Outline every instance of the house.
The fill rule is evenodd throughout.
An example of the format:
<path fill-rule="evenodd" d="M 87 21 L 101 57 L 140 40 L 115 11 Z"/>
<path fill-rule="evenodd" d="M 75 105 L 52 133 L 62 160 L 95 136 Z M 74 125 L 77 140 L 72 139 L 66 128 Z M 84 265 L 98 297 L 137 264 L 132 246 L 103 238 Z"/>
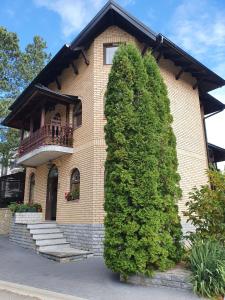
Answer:
<path fill-rule="evenodd" d="M 43 220 L 55 220 L 73 246 L 92 250 L 96 254 L 102 254 L 102 239 L 104 232 L 104 211 L 103 207 L 104 199 L 104 164 L 106 156 L 106 146 L 104 138 L 104 126 L 106 122 L 104 115 L 104 97 L 113 56 L 120 43 L 133 43 L 138 47 L 143 55 L 148 49 L 152 49 L 167 87 L 171 105 L 171 110 L 174 118 L 173 127 L 177 140 L 177 150 L 183 195 L 179 205 L 184 230 L 188 230 L 187 224 L 181 212 L 185 209 L 185 203 L 188 199 L 188 194 L 192 188 L 206 183 L 207 179 L 205 171 L 208 167 L 209 161 L 215 163 L 225 159 L 225 150 L 212 145 L 208 149 L 205 126 L 205 116 L 210 116 L 223 110 L 225 105 L 210 95 L 209 92 L 225 85 L 225 80 L 217 75 L 165 37 L 152 31 L 113 1 L 109 1 L 95 17 L 73 41 L 70 45 L 64 45 L 48 64 L 22 93 L 10 107 L 11 112 L 4 121 L 4 126 L 21 129 L 21 139 L 18 163 L 26 168 L 25 202 L 39 202 L 43 208 Z"/>

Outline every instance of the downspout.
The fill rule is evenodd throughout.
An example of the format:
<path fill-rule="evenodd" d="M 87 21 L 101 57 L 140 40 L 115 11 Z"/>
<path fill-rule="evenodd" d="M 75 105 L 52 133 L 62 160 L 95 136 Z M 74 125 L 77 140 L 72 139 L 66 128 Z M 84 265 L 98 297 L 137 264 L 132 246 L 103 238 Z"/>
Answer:
<path fill-rule="evenodd" d="M 208 145 L 208 139 L 207 135 L 206 124 L 205 120 L 213 116 L 214 116 L 219 113 L 223 111 L 225 108 L 222 109 L 211 114 L 207 116 L 205 116 L 203 117 L 203 121 L 205 140 L 207 152 L 207 156 L 208 166 L 210 166 L 209 152 Z M 204 109 L 203 112 L 204 114 Z"/>

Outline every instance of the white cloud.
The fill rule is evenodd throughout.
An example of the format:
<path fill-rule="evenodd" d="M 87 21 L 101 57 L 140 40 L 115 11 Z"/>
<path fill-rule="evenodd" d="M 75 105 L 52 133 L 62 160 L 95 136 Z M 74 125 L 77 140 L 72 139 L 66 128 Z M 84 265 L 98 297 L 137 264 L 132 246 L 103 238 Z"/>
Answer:
<path fill-rule="evenodd" d="M 62 24 L 62 32 L 65 37 L 69 37 L 72 33 L 76 32 L 86 25 L 87 23 L 96 12 L 102 5 L 106 1 L 100 0 L 58 0 L 54 1 L 50 0 L 34 0 L 35 4 L 41 7 L 44 7 L 56 13 L 60 16 Z"/>
<path fill-rule="evenodd" d="M 43 7 L 54 12 L 58 14 L 61 20 L 62 32 L 64 37 L 68 37 L 75 33 L 79 32 L 91 19 L 101 8 L 107 1 L 105 0 L 54 0 L 56 1 L 50 0 L 33 0 L 36 5 L 40 7 Z M 135 3 L 135 0 L 120 0 L 120 4 L 124 6 Z"/>
<path fill-rule="evenodd" d="M 186 1 L 182 0 L 180 4 L 175 10 L 168 27 L 168 31 L 171 39 L 217 73 L 221 76 L 225 78 L 225 7 L 220 7 L 210 0 L 203 0 L 199 1 L 193 0 Z M 222 112 L 206 120 L 208 141 L 225 149 L 225 137 L 224 133 L 225 127 L 225 112 Z M 225 103 L 225 88 L 220 88 L 210 93 L 217 98 L 222 102 Z M 219 167 L 224 168 L 225 164 L 223 162 Z"/>
<path fill-rule="evenodd" d="M 183 1 L 176 9 L 172 18 L 171 28 L 172 32 L 172 38 L 178 42 L 182 46 L 187 50 L 192 52 L 196 54 L 201 57 L 203 54 L 208 53 L 209 49 L 213 50 L 221 55 L 221 47 L 225 49 L 225 10 L 220 10 L 214 5 L 212 1 L 208 0 L 204 0 L 196 2 L 196 0 L 191 0 L 187 1 Z"/>

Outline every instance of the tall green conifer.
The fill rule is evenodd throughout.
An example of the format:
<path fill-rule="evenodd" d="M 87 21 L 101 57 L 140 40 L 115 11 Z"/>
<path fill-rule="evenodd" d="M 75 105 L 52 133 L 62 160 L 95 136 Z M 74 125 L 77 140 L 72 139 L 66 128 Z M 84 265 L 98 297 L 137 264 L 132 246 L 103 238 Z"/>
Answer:
<path fill-rule="evenodd" d="M 105 128 L 107 148 L 107 157 L 105 167 L 105 210 L 107 214 L 105 220 L 105 243 L 104 254 L 106 265 L 114 271 L 120 273 L 125 276 L 134 273 L 151 274 L 154 269 L 165 269 L 173 265 L 175 260 L 174 255 L 169 252 L 173 250 L 177 253 L 176 249 L 179 244 L 178 234 L 175 238 L 170 235 L 175 228 L 167 222 L 172 217 L 170 221 L 179 225 L 179 220 L 174 199 L 166 194 L 162 195 L 163 187 L 165 191 L 169 188 L 161 183 L 167 172 L 159 168 L 159 159 L 160 143 L 162 139 L 162 133 L 159 129 L 161 120 L 157 112 L 156 98 L 153 91 L 149 88 L 150 78 L 148 70 L 148 59 L 144 62 L 138 50 L 133 45 L 122 45 L 116 53 L 109 79 L 106 97 L 105 113 L 107 120 L 107 124 Z M 166 200 L 171 201 L 169 205 Z M 174 216 L 168 214 L 173 212 Z"/>

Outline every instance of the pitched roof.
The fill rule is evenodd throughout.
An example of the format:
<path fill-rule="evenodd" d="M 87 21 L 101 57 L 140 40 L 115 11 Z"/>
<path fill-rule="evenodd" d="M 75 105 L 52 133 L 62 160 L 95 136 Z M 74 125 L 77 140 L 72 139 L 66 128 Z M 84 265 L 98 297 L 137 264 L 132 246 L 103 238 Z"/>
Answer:
<path fill-rule="evenodd" d="M 67 104 L 72 104 L 79 99 L 77 96 L 63 94 L 57 91 L 53 91 L 45 86 L 35 84 L 30 86 L 23 92 L 22 96 L 23 103 L 17 102 L 13 109 L 3 121 L 2 124 L 8 126 L 15 128 L 21 128 L 22 124 L 24 125 L 25 117 L 28 113 L 32 111 L 32 109 L 38 110 L 43 102 L 43 101 L 48 102 L 54 103 L 59 102 Z"/>
<path fill-rule="evenodd" d="M 208 147 L 211 152 L 212 155 L 211 158 L 213 161 L 214 162 L 220 162 L 225 161 L 225 149 L 210 143 L 208 143 Z"/>
<path fill-rule="evenodd" d="M 201 98 L 205 98 L 206 110 L 210 110 L 207 107 L 208 103 L 206 93 L 219 87 L 225 85 L 225 80 L 216 74 L 161 34 L 155 33 L 141 22 L 132 16 L 115 2 L 111 0 L 106 3 L 106 4 L 99 12 L 71 43 L 70 45 L 64 45 L 59 51 L 31 83 L 29 87 L 35 84 L 42 84 L 46 86 L 62 73 L 63 69 L 67 68 L 71 63 L 75 59 L 82 53 L 84 49 L 87 49 L 95 37 L 105 30 L 108 27 L 112 25 L 116 25 L 134 36 L 148 47 L 155 49 L 163 54 L 165 58 L 172 60 L 175 64 L 185 71 L 191 73 L 196 78 Z M 16 100 L 11 107 L 12 110 L 22 103 L 26 93 L 26 89 Z M 224 109 L 225 105 L 220 102 Z M 213 101 L 211 97 L 211 102 Z"/>

